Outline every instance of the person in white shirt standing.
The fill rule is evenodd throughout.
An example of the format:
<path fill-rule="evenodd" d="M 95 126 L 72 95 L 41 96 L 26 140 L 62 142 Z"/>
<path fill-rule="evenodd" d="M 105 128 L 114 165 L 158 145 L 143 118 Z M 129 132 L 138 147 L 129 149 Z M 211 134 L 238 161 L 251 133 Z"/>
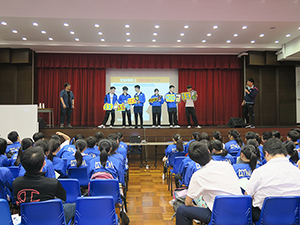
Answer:
<path fill-rule="evenodd" d="M 290 160 L 286 157 L 287 153 L 282 142 L 276 138 L 271 138 L 264 143 L 263 149 L 267 163 L 254 171 L 247 185 L 245 194 L 251 195 L 253 199 L 252 206 L 252 214 L 253 222 L 259 221 L 262 206 L 264 201 L 266 197 L 285 196 L 300 196 L 300 170 L 288 161 Z"/>
<path fill-rule="evenodd" d="M 194 140 L 189 147 L 189 154 L 190 158 L 201 166 L 199 170 L 193 174 L 188 189 L 187 196 L 185 200 L 185 204 L 178 207 L 176 215 L 176 225 L 192 225 L 194 219 L 207 223 L 209 223 L 211 219 L 211 210 L 212 212 L 215 197 L 219 195 L 242 195 L 239 185 L 239 181 L 232 166 L 228 162 L 220 161 L 213 161 L 209 152 L 207 145 Z M 196 207 L 193 203 L 193 199 L 198 199 L 202 195 L 204 200 L 209 208 Z"/>
<path fill-rule="evenodd" d="M 194 124 L 196 128 L 201 128 L 201 126 L 199 126 L 194 105 L 194 101 L 196 101 L 197 97 L 198 97 L 197 93 L 193 90 L 191 85 L 188 85 L 187 88 L 187 92 L 191 93 L 190 94 L 190 99 L 184 100 L 182 101 L 185 102 L 186 115 L 188 124 L 188 127 L 186 128 L 191 128 L 191 125 L 190 116 L 192 116 L 192 119 Z M 194 100 L 193 98 L 193 96 L 195 96 Z"/>

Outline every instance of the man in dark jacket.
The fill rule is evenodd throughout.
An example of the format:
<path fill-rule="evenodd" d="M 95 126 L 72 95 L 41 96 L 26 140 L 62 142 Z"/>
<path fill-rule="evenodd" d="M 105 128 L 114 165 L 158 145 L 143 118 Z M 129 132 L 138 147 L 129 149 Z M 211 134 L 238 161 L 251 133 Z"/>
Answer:
<path fill-rule="evenodd" d="M 257 86 L 256 88 L 254 85 L 254 80 L 253 78 L 249 78 L 247 81 L 247 85 L 245 89 L 245 95 L 244 99 L 242 103 L 243 109 L 243 116 L 245 120 L 246 118 L 247 126 L 244 128 L 255 128 L 255 116 L 254 111 L 255 99 L 258 92 Z M 249 115 L 251 118 L 251 123 L 250 125 L 249 119 Z"/>

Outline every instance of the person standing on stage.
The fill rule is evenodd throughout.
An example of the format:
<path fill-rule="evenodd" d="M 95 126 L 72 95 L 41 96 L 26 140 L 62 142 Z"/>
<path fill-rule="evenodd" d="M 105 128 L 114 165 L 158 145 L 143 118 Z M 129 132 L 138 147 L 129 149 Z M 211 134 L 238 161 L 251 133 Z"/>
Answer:
<path fill-rule="evenodd" d="M 60 98 L 61 106 L 60 115 L 61 113 L 60 122 L 60 128 L 63 128 L 64 126 L 65 117 L 67 116 L 67 126 L 68 128 L 72 128 L 71 123 L 70 125 L 71 115 L 73 110 L 75 106 L 74 99 L 75 99 L 74 96 L 73 92 L 69 89 L 71 89 L 71 87 L 70 83 L 65 83 L 64 85 L 65 89 L 60 92 Z"/>
<path fill-rule="evenodd" d="M 131 117 L 131 108 L 126 108 L 125 106 L 125 111 L 122 111 L 122 124 L 124 129 L 126 125 L 126 116 L 127 114 L 128 121 L 130 128 L 132 128 Z M 131 95 L 127 93 L 128 91 L 128 87 L 125 86 L 121 89 L 123 90 L 123 94 L 120 95 L 118 101 L 119 104 L 127 103 L 129 98 L 131 98 Z"/>
<path fill-rule="evenodd" d="M 176 93 L 174 91 L 175 87 L 174 85 L 170 85 L 169 87 L 169 91 L 166 95 L 170 94 L 175 96 L 175 101 L 173 102 L 167 102 L 167 107 L 169 118 L 170 128 L 180 128 L 179 124 L 178 126 L 177 112 L 176 95 Z"/>
<path fill-rule="evenodd" d="M 117 101 L 117 95 L 115 93 L 115 89 L 117 89 L 113 86 L 111 87 L 110 88 L 110 92 L 107 94 L 106 95 L 104 99 L 104 104 L 109 103 L 107 104 L 112 104 L 114 108 L 114 106 Z M 111 114 L 110 129 L 114 125 L 115 119 L 115 110 L 113 107 L 112 110 L 106 110 L 105 117 L 103 121 L 102 125 L 98 126 L 100 128 L 105 128 L 107 122 L 110 114 Z"/>
<path fill-rule="evenodd" d="M 190 116 L 192 116 L 192 119 L 194 124 L 196 128 L 201 128 L 201 126 L 199 126 L 197 118 L 196 113 L 194 106 L 194 100 L 195 102 L 198 96 L 195 92 L 195 91 L 192 90 L 192 86 L 190 85 L 188 85 L 187 88 L 187 92 L 189 92 L 191 97 L 189 98 L 191 99 L 183 100 L 186 104 L 185 103 L 186 115 L 188 124 L 187 128 L 191 128 L 191 125 Z M 196 99 L 192 99 L 192 98 L 195 94 Z"/>
<path fill-rule="evenodd" d="M 163 96 L 159 95 L 159 90 L 156 88 L 154 91 L 155 94 L 151 96 L 151 100 L 153 98 L 158 98 L 157 101 L 151 102 L 150 103 L 151 107 L 152 105 L 152 112 L 153 118 L 152 116 L 153 122 L 153 126 L 151 127 L 155 128 L 157 125 L 157 128 L 160 128 L 161 122 L 161 107 L 164 102 Z"/>
<path fill-rule="evenodd" d="M 256 88 L 254 85 L 254 80 L 253 78 L 249 78 L 247 81 L 247 85 L 245 89 L 245 95 L 244 99 L 242 103 L 243 109 L 243 115 L 244 119 L 246 119 L 247 126 L 244 128 L 255 128 L 255 116 L 254 111 L 255 99 L 258 92 L 257 86 Z M 251 123 L 250 125 L 249 119 L 249 115 L 251 119 Z"/>
<path fill-rule="evenodd" d="M 138 128 L 138 115 L 140 118 L 140 124 L 142 129 L 143 127 L 143 106 L 145 102 L 145 94 L 140 91 L 140 86 L 138 85 L 136 85 L 134 86 L 136 93 L 134 96 L 134 97 L 136 100 L 136 104 L 134 104 L 135 123 L 135 128 Z"/>

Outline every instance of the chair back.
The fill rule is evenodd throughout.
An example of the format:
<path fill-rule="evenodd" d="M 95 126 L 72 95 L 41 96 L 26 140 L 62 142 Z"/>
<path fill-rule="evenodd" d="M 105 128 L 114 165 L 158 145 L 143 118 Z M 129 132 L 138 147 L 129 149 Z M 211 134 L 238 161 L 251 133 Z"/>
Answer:
<path fill-rule="evenodd" d="M 252 225 L 252 200 L 251 196 L 246 195 L 223 195 L 221 196 L 216 196 L 213 207 L 211 218 L 209 225 Z"/>
<path fill-rule="evenodd" d="M 183 152 L 174 152 L 176 153 L 171 153 L 168 158 L 169 164 L 172 168 L 174 164 L 174 161 L 176 157 L 185 156 L 185 153 Z"/>
<path fill-rule="evenodd" d="M 85 187 L 87 188 L 89 181 L 89 179 L 87 173 L 87 167 L 80 167 L 76 168 L 70 168 L 69 170 L 69 174 L 70 178 L 73 178 L 78 180 L 81 187 Z"/>
<path fill-rule="evenodd" d="M 178 156 L 174 159 L 174 163 L 172 172 L 173 174 L 177 174 L 179 171 L 178 172 L 179 168 L 179 167 L 182 161 L 185 157 L 186 156 Z"/>
<path fill-rule="evenodd" d="M 17 178 L 19 173 L 19 167 L 17 166 L 10 166 L 12 167 L 7 167 L 11 172 L 14 178 Z"/>
<path fill-rule="evenodd" d="M 119 184 L 118 180 L 114 179 L 106 180 L 102 179 L 98 179 L 96 180 L 91 180 L 90 185 L 89 196 L 112 196 L 115 204 L 118 203 L 118 202 L 120 198 L 120 193 Z"/>
<path fill-rule="evenodd" d="M 24 225 L 64 225 L 66 224 L 65 217 L 61 200 L 59 199 L 55 199 L 47 201 L 39 202 L 22 203 L 20 207 L 21 211 L 21 224 Z"/>
<path fill-rule="evenodd" d="M 58 179 L 60 183 L 61 183 L 63 187 L 66 191 L 67 198 L 66 199 L 66 203 L 75 203 L 77 198 L 77 197 L 81 197 L 81 193 L 79 181 L 76 179 Z"/>
<path fill-rule="evenodd" d="M 8 203 L 5 199 L 0 199 L 0 216 L 1 220 L 0 221 L 0 225 L 13 225 L 12 219 L 11 216 L 10 209 Z"/>

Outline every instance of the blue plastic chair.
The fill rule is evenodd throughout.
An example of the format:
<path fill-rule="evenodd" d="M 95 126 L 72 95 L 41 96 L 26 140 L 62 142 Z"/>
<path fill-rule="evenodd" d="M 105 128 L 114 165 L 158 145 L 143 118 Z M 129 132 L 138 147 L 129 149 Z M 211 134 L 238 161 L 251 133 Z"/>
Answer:
<path fill-rule="evenodd" d="M 13 225 L 13 224 L 10 211 L 8 203 L 5 199 L 0 199 L 0 225 Z"/>
<path fill-rule="evenodd" d="M 175 158 L 174 161 L 173 169 L 171 169 L 169 173 L 170 173 L 170 179 L 169 186 L 167 187 L 171 187 L 171 197 L 172 195 L 173 190 L 172 187 L 172 177 L 176 175 L 179 171 L 178 172 L 179 168 L 179 167 L 182 161 L 185 157 L 186 156 L 179 156 Z"/>
<path fill-rule="evenodd" d="M 78 180 L 80 185 L 80 187 L 87 188 L 90 180 L 89 179 L 87 173 L 87 167 L 81 167 L 77 168 L 70 168 L 69 170 L 69 174 L 70 178 L 73 178 Z"/>
<path fill-rule="evenodd" d="M 185 156 L 185 153 L 183 152 L 177 152 L 175 153 L 171 153 L 168 158 L 170 168 L 171 167 L 173 167 L 174 163 L 176 157 Z"/>
<path fill-rule="evenodd" d="M 49 201 L 37 202 L 24 203 L 20 205 L 21 213 L 21 224 L 24 225 L 66 225 L 65 217 L 61 200 L 59 199 L 54 199 Z"/>
<path fill-rule="evenodd" d="M 78 198 L 76 202 L 75 225 L 100 224 L 98 225 L 117 225 L 118 223 L 118 217 L 115 211 L 114 201 L 112 196 L 99 196 L 97 197 L 82 197 Z"/>
<path fill-rule="evenodd" d="M 269 197 L 265 198 L 261 211 L 260 219 L 254 224 L 259 225 L 282 225 L 280 224 L 288 225 L 299 224 L 299 209 L 300 197 L 296 196 L 298 197 Z"/>
<path fill-rule="evenodd" d="M 17 166 L 10 166 L 12 167 L 7 167 L 11 172 L 14 178 L 17 178 L 19 173 L 19 167 Z"/>
<path fill-rule="evenodd" d="M 245 195 L 223 195 L 221 196 L 216 196 L 214 203 L 210 223 L 207 225 L 252 225 L 252 200 L 251 196 Z"/>
<path fill-rule="evenodd" d="M 81 193 L 79 181 L 76 179 L 58 179 L 62 185 L 63 187 L 66 191 L 67 198 L 66 199 L 66 203 L 75 203 L 77 198 L 77 197 L 81 197 Z"/>

